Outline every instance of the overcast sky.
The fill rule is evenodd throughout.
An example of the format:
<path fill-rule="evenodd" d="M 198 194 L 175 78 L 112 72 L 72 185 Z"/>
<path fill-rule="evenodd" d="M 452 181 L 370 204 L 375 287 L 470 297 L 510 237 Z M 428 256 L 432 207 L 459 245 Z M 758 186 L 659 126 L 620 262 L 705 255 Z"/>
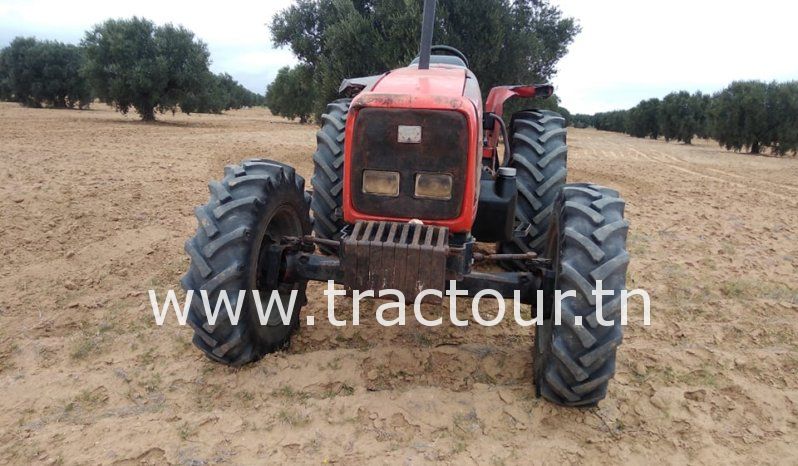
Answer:
<path fill-rule="evenodd" d="M 716 91 L 735 79 L 789 80 L 798 78 L 798 63 L 796 59 L 798 4 L 789 0 L 727 1 L 691 0 L 650 1 L 637 0 L 553 0 L 566 14 L 577 18 L 583 29 L 559 67 L 559 72 L 553 81 L 565 107 L 573 112 L 588 113 L 632 106 L 644 98 L 661 97 L 674 89 Z M 272 49 L 266 25 L 275 12 L 290 4 L 290 0 L 265 0 L 250 2 L 230 0 L 218 2 L 154 0 L 117 1 L 111 0 L 0 0 L 0 46 L 4 46 L 18 34 L 78 43 L 85 30 L 109 17 L 143 16 L 160 24 L 170 22 L 184 25 L 209 45 L 213 71 L 229 73 L 251 90 L 262 93 L 280 67 L 295 63 L 289 50 Z"/>

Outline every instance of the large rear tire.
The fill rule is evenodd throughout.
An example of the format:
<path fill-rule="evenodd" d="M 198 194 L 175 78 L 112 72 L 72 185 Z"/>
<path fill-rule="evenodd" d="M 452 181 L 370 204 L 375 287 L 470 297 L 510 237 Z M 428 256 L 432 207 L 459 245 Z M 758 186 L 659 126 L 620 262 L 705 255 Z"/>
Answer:
<path fill-rule="evenodd" d="M 606 396 L 609 380 L 614 376 L 616 355 L 616 349 L 622 340 L 622 329 L 619 316 L 621 302 L 620 291 L 625 289 L 627 268 L 629 257 L 626 248 L 628 223 L 623 217 L 625 204 L 616 191 L 591 184 L 570 184 L 565 186 L 555 205 L 546 256 L 552 259 L 555 276 L 553 284 L 548 291 L 547 314 L 542 325 L 536 326 L 535 356 L 535 382 L 537 395 L 555 403 L 568 406 L 593 406 Z M 614 320 L 613 325 L 603 326 L 597 321 L 595 304 L 597 299 L 592 293 L 596 288 L 596 280 L 602 280 L 602 289 L 614 291 L 613 296 L 604 296 L 602 303 L 602 316 L 605 321 Z M 562 292 L 575 291 L 576 297 L 563 299 L 561 313 L 561 325 L 554 325 L 552 292 L 555 288 Z"/>
<path fill-rule="evenodd" d="M 317 149 L 313 156 L 314 166 L 314 172 L 311 181 L 313 192 L 311 206 L 314 221 L 313 228 L 316 237 L 327 239 L 338 240 L 344 224 L 342 205 L 344 164 L 345 128 L 351 99 L 347 98 L 337 100 L 327 105 L 326 111 L 322 116 L 323 125 L 317 133 Z"/>
<path fill-rule="evenodd" d="M 310 233 L 311 227 L 303 180 L 290 166 L 267 160 L 257 159 L 226 167 L 224 179 L 209 183 L 210 202 L 195 209 L 199 225 L 195 236 L 186 242 L 185 248 L 191 259 L 190 268 L 181 281 L 184 290 L 195 290 L 187 319 L 195 332 L 193 343 L 211 359 L 232 366 L 241 366 L 287 346 L 299 322 L 299 307 L 305 303 L 306 282 L 280 282 L 276 289 L 284 308 L 288 310 L 291 291 L 297 291 L 295 305 L 288 325 L 282 321 L 278 312 L 274 308 L 266 325 L 261 325 L 251 290 L 259 290 L 264 311 L 274 288 L 265 285 L 266 263 L 265 256 L 270 246 L 286 236 L 299 237 Z M 199 290 L 207 290 L 211 307 L 215 305 L 221 292 L 225 291 L 234 310 L 241 290 L 247 290 L 238 325 L 233 325 L 222 305 L 215 325 L 209 324 Z"/>
<path fill-rule="evenodd" d="M 513 152 L 510 166 L 516 169 L 518 193 L 515 218 L 516 234 L 512 240 L 499 243 L 498 252 L 514 254 L 532 252 L 542 255 L 545 251 L 547 234 L 555 200 L 565 183 L 567 172 L 567 153 L 565 119 L 555 112 L 547 110 L 528 110 L 514 114 L 511 122 L 512 132 L 511 136 Z M 521 262 L 509 262 L 502 264 L 511 269 L 523 269 Z"/>

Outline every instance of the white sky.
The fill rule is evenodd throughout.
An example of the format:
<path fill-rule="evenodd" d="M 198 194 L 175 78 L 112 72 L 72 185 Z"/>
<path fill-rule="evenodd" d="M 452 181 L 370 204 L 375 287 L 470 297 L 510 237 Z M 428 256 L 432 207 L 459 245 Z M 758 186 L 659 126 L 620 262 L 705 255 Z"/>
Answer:
<path fill-rule="evenodd" d="M 663 96 L 675 90 L 715 92 L 734 80 L 747 79 L 776 80 L 798 80 L 797 37 L 798 4 L 792 0 L 717 1 L 703 0 L 670 0 L 666 1 L 632 0 L 557 0 L 564 13 L 579 19 L 582 31 L 561 63 L 554 83 L 564 106 L 573 112 L 589 113 L 633 106 L 642 99 Z"/>
<path fill-rule="evenodd" d="M 559 66 L 559 72 L 553 81 L 564 106 L 573 112 L 588 113 L 632 106 L 644 98 L 661 97 L 673 90 L 716 91 L 735 79 L 789 80 L 798 78 L 796 22 L 798 18 L 798 4 L 790 0 L 724 1 L 694 0 L 647 1 L 642 0 L 554 0 L 566 14 L 578 18 L 583 30 Z M 168 22 L 184 25 L 210 46 L 213 72 L 227 72 L 251 90 L 262 93 L 279 68 L 296 62 L 289 51 L 272 49 L 267 26 L 273 14 L 289 4 L 290 0 L 202 2 L 198 1 L 138 0 L 120 2 L 113 0 L 0 0 L 0 46 L 4 46 L 18 34 L 77 43 L 91 26 L 110 17 L 144 16 L 160 24 Z"/>

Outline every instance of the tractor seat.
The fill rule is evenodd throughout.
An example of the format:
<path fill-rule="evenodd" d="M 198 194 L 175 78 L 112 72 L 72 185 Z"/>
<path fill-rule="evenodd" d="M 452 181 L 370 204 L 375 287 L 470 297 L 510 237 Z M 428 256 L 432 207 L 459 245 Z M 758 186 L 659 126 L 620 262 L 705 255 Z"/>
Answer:
<path fill-rule="evenodd" d="M 465 68 L 467 67 L 464 61 L 458 57 L 450 55 L 431 55 L 430 60 L 430 64 L 441 64 L 448 65 L 457 66 Z M 409 65 L 417 65 L 419 61 L 419 57 L 415 57 Z"/>

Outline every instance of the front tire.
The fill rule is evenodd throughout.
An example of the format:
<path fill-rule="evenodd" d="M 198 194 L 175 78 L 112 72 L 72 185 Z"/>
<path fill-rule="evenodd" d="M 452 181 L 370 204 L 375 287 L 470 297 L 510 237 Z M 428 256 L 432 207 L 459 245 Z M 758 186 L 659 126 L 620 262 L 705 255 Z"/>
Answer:
<path fill-rule="evenodd" d="M 616 191 L 591 184 L 569 184 L 564 187 L 555 205 L 546 256 L 551 259 L 555 276 L 553 284 L 548 290 L 549 295 L 543 325 L 536 326 L 535 357 L 535 382 L 537 394 L 557 404 L 568 406 L 593 406 L 606 396 L 609 380 L 614 376 L 616 355 L 616 349 L 622 340 L 622 329 L 619 316 L 621 302 L 620 291 L 625 289 L 627 268 L 629 256 L 626 250 L 626 240 L 629 223 L 623 218 L 625 204 Z M 613 320 L 613 325 L 603 326 L 597 321 L 594 292 L 597 280 L 602 280 L 602 289 L 614 291 L 613 296 L 603 296 L 602 315 L 605 321 Z M 576 297 L 563 299 L 561 313 L 561 325 L 554 325 L 552 292 L 555 288 L 564 292 L 575 291 Z"/>
<path fill-rule="evenodd" d="M 517 170 L 518 197 L 515 217 L 516 231 L 513 240 L 499 243 L 498 252 L 515 254 L 533 252 L 542 255 L 545 251 L 547 235 L 554 203 L 565 182 L 567 174 L 567 153 L 565 119 L 555 112 L 547 110 L 528 110 L 514 114 L 511 122 L 513 155 L 510 166 Z M 502 265 L 512 270 L 523 270 L 522 262 L 509 262 Z"/>
<path fill-rule="evenodd" d="M 286 347 L 299 322 L 299 307 L 304 304 L 306 282 L 279 282 L 277 290 L 284 309 L 288 310 L 291 292 L 296 290 L 296 300 L 290 320 L 286 325 L 279 317 L 279 313 L 274 308 L 266 325 L 261 325 L 251 290 L 259 290 L 264 313 L 274 289 L 265 285 L 265 255 L 270 246 L 286 236 L 300 237 L 310 233 L 311 227 L 303 180 L 290 166 L 267 160 L 257 159 L 226 167 L 224 179 L 209 183 L 210 202 L 195 209 L 199 225 L 195 236 L 186 242 L 185 249 L 191 259 L 190 267 L 180 283 L 186 291 L 195 290 L 187 319 L 195 332 L 193 343 L 210 358 L 226 365 L 239 366 L 258 360 L 266 354 Z M 222 291 L 226 292 L 234 311 L 240 290 L 247 290 L 238 324 L 233 326 L 222 304 L 215 325 L 210 325 L 199 291 L 206 289 L 212 309 Z"/>
<path fill-rule="evenodd" d="M 346 98 L 337 100 L 327 105 L 326 111 L 322 116 L 323 125 L 317 133 L 317 149 L 313 156 L 314 166 L 314 172 L 311 181 L 313 189 L 311 208 L 313 215 L 313 229 L 316 236 L 323 239 L 339 240 L 344 223 L 342 206 L 343 189 L 345 133 L 346 123 L 351 99 Z M 321 248 L 325 252 L 329 252 L 325 248 Z"/>

